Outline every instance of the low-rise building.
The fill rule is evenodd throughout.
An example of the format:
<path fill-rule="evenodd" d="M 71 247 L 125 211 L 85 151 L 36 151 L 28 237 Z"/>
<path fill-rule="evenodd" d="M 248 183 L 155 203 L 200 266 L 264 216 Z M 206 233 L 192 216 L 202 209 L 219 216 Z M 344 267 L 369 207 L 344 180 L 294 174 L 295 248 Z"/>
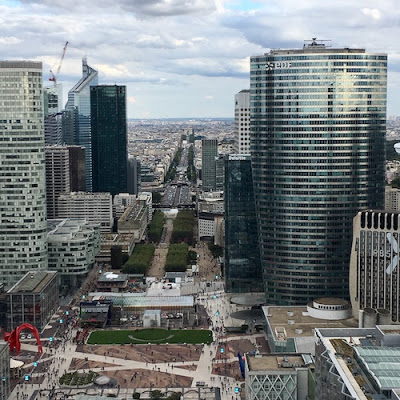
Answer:
<path fill-rule="evenodd" d="M 314 383 L 312 375 L 314 368 L 313 359 L 310 354 L 293 354 L 289 355 L 275 354 L 259 354 L 251 355 L 247 354 L 246 357 L 245 391 L 247 400 L 267 400 L 271 399 L 294 400 L 307 400 L 313 397 L 309 395 L 314 393 Z"/>
<path fill-rule="evenodd" d="M 315 343 L 314 328 L 319 327 L 342 328 L 357 327 L 358 323 L 354 318 L 350 318 L 337 320 L 331 319 L 333 310 L 315 308 L 313 301 L 307 306 L 266 306 L 262 307 L 266 323 L 265 329 L 267 336 L 269 346 L 272 352 L 278 353 L 315 353 Z M 329 299 L 318 299 L 315 304 L 321 304 L 325 307 L 330 307 Z M 350 307 L 348 303 L 343 319 L 352 314 L 348 312 Z M 312 317 L 309 310 L 314 307 L 311 313 L 315 312 L 318 318 Z"/>
<path fill-rule="evenodd" d="M 85 219 L 56 219 L 47 221 L 48 227 L 48 269 L 59 272 L 60 276 L 61 285 L 67 287 L 77 287 L 86 275 L 90 267 L 94 264 L 96 256 L 100 253 L 100 224 L 90 223 Z"/>
<path fill-rule="evenodd" d="M 100 231 L 105 233 L 111 231 L 113 224 L 112 201 L 112 197 L 110 193 L 73 192 L 68 194 L 61 194 L 58 198 L 58 218 L 83 218 L 92 223 L 96 223 L 100 224 Z"/>
<path fill-rule="evenodd" d="M 117 233 L 109 233 L 105 234 L 103 233 L 100 238 L 101 246 L 99 254 L 96 258 L 98 261 L 107 262 L 111 261 L 111 249 L 114 247 L 120 247 L 122 255 L 126 255 L 129 257 L 132 253 L 134 249 L 135 245 L 135 238 L 134 234 L 129 233 L 125 234 Z"/>
<path fill-rule="evenodd" d="M 37 272 L 29 272 L 22 278 L 11 288 L 6 292 L 7 310 L 7 330 L 11 332 L 15 328 L 24 323 L 29 323 L 34 326 L 41 332 L 59 307 L 59 276 L 57 272 L 51 271 L 39 271 Z"/>
<path fill-rule="evenodd" d="M 99 278 L 97 282 L 97 290 L 105 292 L 112 292 L 116 293 L 121 292 L 126 292 L 128 285 L 128 274 L 117 274 L 112 272 L 108 272 L 103 274 Z"/>
<path fill-rule="evenodd" d="M 390 325 L 388 326 L 377 326 L 373 328 L 356 328 L 338 329 L 320 328 L 315 330 L 316 340 L 315 373 L 316 388 L 315 393 L 316 400 L 348 400 L 352 399 L 359 400 L 378 399 L 382 400 L 397 399 L 400 386 L 400 365 L 398 361 L 400 356 L 400 325 Z"/>
<path fill-rule="evenodd" d="M 148 219 L 148 211 L 147 207 L 140 204 L 137 204 L 133 206 L 128 206 L 118 221 L 118 233 L 123 234 L 133 234 L 135 241 L 140 242 L 144 237 L 145 232 L 147 227 Z"/>

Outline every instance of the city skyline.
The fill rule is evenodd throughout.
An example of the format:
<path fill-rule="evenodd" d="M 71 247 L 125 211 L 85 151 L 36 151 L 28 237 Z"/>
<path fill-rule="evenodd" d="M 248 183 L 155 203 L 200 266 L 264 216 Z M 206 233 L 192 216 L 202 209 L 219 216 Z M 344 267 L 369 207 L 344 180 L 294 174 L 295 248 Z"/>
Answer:
<path fill-rule="evenodd" d="M 117 0 L 111 4 L 105 1 L 87 4 L 73 1 L 68 2 L 41 0 L 5 0 L 0 7 L 2 30 L 0 37 L 0 59 L 26 59 L 43 61 L 44 84 L 49 83 L 50 69 L 56 70 L 61 51 L 67 39 L 69 44 L 58 79 L 63 85 L 65 105 L 66 95 L 79 78 L 82 57 L 87 56 L 89 64 L 99 71 L 99 80 L 105 84 L 127 85 L 127 118 L 205 118 L 233 116 L 234 105 L 231 95 L 249 87 L 249 56 L 266 53 L 272 48 L 298 48 L 313 37 L 332 40 L 332 47 L 365 48 L 369 51 L 388 53 L 389 64 L 388 89 L 388 115 L 400 114 L 400 45 L 389 39 L 398 34 L 396 3 L 392 0 L 385 0 L 379 3 L 367 0 L 354 5 L 342 0 L 325 2 L 322 6 L 314 0 L 296 1 L 195 0 L 189 6 L 182 0 L 131 1 Z"/>

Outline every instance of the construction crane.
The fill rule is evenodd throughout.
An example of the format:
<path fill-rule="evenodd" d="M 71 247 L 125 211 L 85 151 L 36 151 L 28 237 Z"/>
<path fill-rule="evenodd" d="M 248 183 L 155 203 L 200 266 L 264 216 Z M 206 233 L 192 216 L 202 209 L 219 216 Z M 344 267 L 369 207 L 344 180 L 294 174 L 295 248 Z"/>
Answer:
<path fill-rule="evenodd" d="M 70 42 L 66 41 L 65 45 L 61 54 L 57 69 L 55 75 L 51 69 L 50 72 L 50 76 L 49 81 L 50 81 L 54 82 L 54 86 L 58 85 L 57 84 L 57 78 L 61 68 L 67 48 L 67 47 L 69 43 Z"/>

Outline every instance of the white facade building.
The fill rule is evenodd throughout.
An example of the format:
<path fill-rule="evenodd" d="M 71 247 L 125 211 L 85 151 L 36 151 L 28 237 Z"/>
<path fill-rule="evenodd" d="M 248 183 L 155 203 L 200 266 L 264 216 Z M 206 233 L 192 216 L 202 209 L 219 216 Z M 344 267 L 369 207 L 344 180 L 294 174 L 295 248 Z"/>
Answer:
<path fill-rule="evenodd" d="M 0 252 L 1 256 L 0 271 L 0 282 L 4 283 L 7 289 L 19 281 L 29 270 L 45 270 L 47 266 L 47 247 L 45 175 L 45 154 L 43 116 L 42 62 L 29 61 L 1 61 L 0 66 L 0 209 Z"/>
<path fill-rule="evenodd" d="M 61 277 L 61 283 L 76 286 L 81 278 L 85 277 L 90 266 L 94 264 L 95 258 L 100 253 L 100 227 L 98 224 L 90 223 L 84 219 L 54 219 L 48 221 L 48 248 L 49 270 L 58 271 Z"/>
<path fill-rule="evenodd" d="M 53 219 L 58 217 L 58 205 L 57 201 L 60 194 L 70 192 L 70 181 L 69 158 L 69 151 L 68 147 L 58 146 L 46 146 L 45 150 L 46 168 L 46 190 L 47 212 L 47 218 Z"/>
<path fill-rule="evenodd" d="M 235 95 L 235 138 L 234 149 L 235 153 L 240 154 L 250 154 L 250 90 L 243 90 Z"/>
<path fill-rule="evenodd" d="M 92 223 L 96 223 L 100 224 L 100 230 L 103 234 L 111 231 L 113 225 L 112 202 L 112 197 L 110 193 L 71 192 L 73 193 L 60 195 L 58 199 L 58 218 L 83 218 Z"/>
<path fill-rule="evenodd" d="M 385 186 L 385 211 L 390 212 L 399 212 L 400 210 L 400 189 L 389 186 Z"/>

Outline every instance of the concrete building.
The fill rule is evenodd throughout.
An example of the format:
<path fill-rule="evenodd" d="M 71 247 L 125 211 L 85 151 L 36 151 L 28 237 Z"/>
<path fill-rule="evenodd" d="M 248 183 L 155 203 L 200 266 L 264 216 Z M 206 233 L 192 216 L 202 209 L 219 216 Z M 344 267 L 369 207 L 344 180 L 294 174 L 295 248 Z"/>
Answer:
<path fill-rule="evenodd" d="M 72 89 L 68 92 L 68 100 L 66 106 L 67 117 L 65 123 L 69 131 L 64 133 L 65 140 L 66 144 L 83 146 L 85 150 L 86 178 L 86 191 L 92 191 L 92 157 L 91 134 L 91 124 L 90 87 L 98 84 L 98 72 L 87 64 L 86 57 L 82 59 L 82 77 Z"/>
<path fill-rule="evenodd" d="M 319 328 L 315 330 L 316 342 L 315 371 L 315 380 L 316 384 L 315 395 L 315 400 L 348 400 L 353 399 L 358 400 L 379 399 L 384 400 L 395 399 L 399 398 L 400 378 L 400 365 L 398 361 L 400 354 L 400 325 L 394 326 L 377 326 L 373 328 L 365 329 L 350 328 L 346 329 L 337 329 Z"/>
<path fill-rule="evenodd" d="M 262 307 L 265 319 L 265 329 L 269 346 L 272 352 L 278 353 L 315 353 L 315 343 L 314 328 L 320 327 L 345 329 L 351 327 L 356 328 L 358 325 L 356 320 L 351 317 L 351 311 L 349 303 L 343 310 L 337 303 L 337 299 L 321 298 L 307 306 L 266 306 Z M 312 313 L 315 317 L 311 316 Z M 309 309 L 314 308 L 314 310 Z"/>
<path fill-rule="evenodd" d="M 268 303 L 293 305 L 302 304 L 321 296 L 348 297 L 348 279 L 352 218 L 361 209 L 375 208 L 380 209 L 384 207 L 387 59 L 387 54 L 368 53 L 363 49 L 331 48 L 313 39 L 301 49 L 272 50 L 266 54 L 250 57 L 250 101 L 251 123 L 250 144 L 262 267 L 264 274 L 266 299 Z"/>
<path fill-rule="evenodd" d="M 17 282 L 29 271 L 47 270 L 46 220 L 45 153 L 43 114 L 42 63 L 31 61 L 0 61 L 0 136 L 1 140 L 0 161 L 0 250 L 1 257 L 0 270 L 0 280 L 8 289 Z"/>
<path fill-rule="evenodd" d="M 216 157 L 218 157 L 218 140 L 214 139 L 203 139 L 202 142 L 202 189 L 205 191 L 211 191 L 216 190 Z"/>
<path fill-rule="evenodd" d="M 58 197 L 58 218 L 82 218 L 87 220 L 88 222 L 100 224 L 100 230 L 103 234 L 111 231 L 113 225 L 112 202 L 112 197 L 110 193 L 94 193 L 72 192 L 69 194 L 63 194 Z"/>
<path fill-rule="evenodd" d="M 100 238 L 101 246 L 100 252 L 96 258 L 98 261 L 107 262 L 111 262 L 111 250 L 113 247 L 117 247 L 121 248 L 122 255 L 130 256 L 134 249 L 136 241 L 135 240 L 134 234 L 108 233 L 102 233 Z"/>
<path fill-rule="evenodd" d="M 0 384 L 0 400 L 8 400 L 10 393 L 10 383 L 11 379 L 10 372 L 10 363 L 9 346 L 8 342 L 0 341 L 0 377 L 1 375 Z"/>
<path fill-rule="evenodd" d="M 354 316 L 358 318 L 360 311 L 367 309 L 367 313 L 360 315 L 360 326 L 363 326 L 363 317 L 376 316 L 372 324 L 382 324 L 377 318 L 383 318 L 385 324 L 391 322 L 400 323 L 400 298 L 399 294 L 400 276 L 400 269 L 398 252 L 399 248 L 400 220 L 400 214 L 396 212 L 366 211 L 361 211 L 353 218 L 353 242 L 351 250 L 350 269 L 350 297 Z M 389 322 L 385 317 L 390 314 Z M 369 309 L 378 310 L 378 313 Z"/>
<path fill-rule="evenodd" d="M 390 186 L 386 186 L 385 189 L 385 211 L 388 212 L 400 212 L 400 189 Z"/>
<path fill-rule="evenodd" d="M 144 235 L 147 227 L 148 219 L 148 212 L 147 207 L 140 204 L 136 204 L 135 206 L 128 206 L 122 216 L 118 220 L 118 233 L 123 234 L 133 234 L 135 241 L 139 242 L 144 239 Z"/>
<path fill-rule="evenodd" d="M 246 354 L 246 361 L 245 388 L 246 396 L 246 400 L 268 400 L 272 399 L 293 400 L 307 400 L 311 398 L 314 393 L 314 385 L 312 376 L 314 368 L 313 359 L 310 354 L 293 354 L 289 355 L 275 354 L 258 354 L 252 355 Z"/>
<path fill-rule="evenodd" d="M 235 107 L 234 111 L 235 121 L 235 133 L 234 152 L 237 154 L 250 154 L 250 90 L 246 89 L 241 91 L 235 95 Z"/>
<path fill-rule="evenodd" d="M 55 219 L 58 215 L 58 198 L 61 193 L 70 193 L 70 170 L 69 151 L 67 147 L 59 146 L 46 146 L 45 150 L 46 170 L 46 190 L 47 212 L 47 219 Z"/>
<path fill-rule="evenodd" d="M 28 273 L 23 277 L 11 288 L 6 292 L 7 310 L 7 330 L 10 332 L 18 326 L 24 323 L 29 323 L 36 327 L 39 331 L 43 330 L 59 306 L 59 277 L 57 272 L 45 271 L 34 271 Z"/>
<path fill-rule="evenodd" d="M 95 258 L 100 252 L 100 229 L 99 224 L 90 223 L 84 219 L 54 219 L 48 221 L 48 269 L 59 273 L 61 286 L 67 288 L 73 288 L 78 286 L 86 276 L 89 270 L 95 262 Z"/>

